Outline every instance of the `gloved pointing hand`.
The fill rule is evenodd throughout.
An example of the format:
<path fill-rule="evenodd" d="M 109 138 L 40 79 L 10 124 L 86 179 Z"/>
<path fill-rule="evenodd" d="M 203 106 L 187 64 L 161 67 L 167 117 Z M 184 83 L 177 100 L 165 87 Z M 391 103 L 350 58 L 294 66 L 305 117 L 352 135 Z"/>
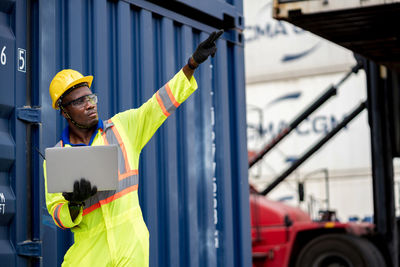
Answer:
<path fill-rule="evenodd" d="M 212 32 L 208 38 L 204 41 L 199 44 L 192 56 L 192 57 L 197 64 L 201 64 L 211 55 L 213 58 L 217 50 L 217 48 L 215 42 L 219 37 L 223 34 L 224 30 L 219 30 L 218 32 L 216 31 Z"/>
<path fill-rule="evenodd" d="M 62 194 L 65 199 L 70 202 L 70 205 L 75 205 L 79 206 L 83 204 L 83 202 L 89 198 L 97 193 L 97 187 L 95 186 L 92 187 L 90 181 L 88 181 L 83 178 L 82 177 L 80 181 L 75 181 L 74 186 L 73 192 L 63 192 Z"/>

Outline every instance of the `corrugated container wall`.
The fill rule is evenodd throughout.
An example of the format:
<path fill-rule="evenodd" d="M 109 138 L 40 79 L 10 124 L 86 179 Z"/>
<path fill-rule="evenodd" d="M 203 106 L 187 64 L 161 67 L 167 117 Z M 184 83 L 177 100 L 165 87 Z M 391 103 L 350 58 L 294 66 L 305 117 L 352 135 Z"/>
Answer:
<path fill-rule="evenodd" d="M 99 96 L 99 114 L 101 119 L 107 119 L 117 112 L 137 107 L 148 99 L 183 66 L 200 41 L 205 39 L 211 31 L 224 27 L 227 31 L 217 43 L 218 51 L 214 58 L 205 62 L 195 73 L 199 88 L 164 124 L 147 145 L 141 155 L 139 196 L 144 217 L 150 232 L 150 266 L 251 266 L 251 253 L 247 169 L 243 44 L 240 32 L 242 28 L 242 0 L 214 1 L 162 1 L 158 4 L 140 0 L 125 1 L 87 0 L 15 0 L 0 1 L 0 252 L 1 266 L 53 266 L 60 266 L 66 251 L 73 241 L 72 233 L 58 229 L 47 212 L 45 204 L 42 160 L 38 152 L 55 145 L 66 125 L 60 114 L 51 108 L 48 86 L 53 76 L 61 69 L 73 68 L 87 75 L 94 75 L 93 89 Z"/>

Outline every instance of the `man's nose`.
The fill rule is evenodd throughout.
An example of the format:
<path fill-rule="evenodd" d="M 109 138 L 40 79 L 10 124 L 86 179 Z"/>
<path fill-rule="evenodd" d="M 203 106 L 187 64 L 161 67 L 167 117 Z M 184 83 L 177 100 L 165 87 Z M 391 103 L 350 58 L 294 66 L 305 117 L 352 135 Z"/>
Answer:
<path fill-rule="evenodd" d="M 85 104 L 85 108 L 88 109 L 93 109 L 96 105 L 97 104 L 93 104 L 89 99 L 86 99 Z"/>

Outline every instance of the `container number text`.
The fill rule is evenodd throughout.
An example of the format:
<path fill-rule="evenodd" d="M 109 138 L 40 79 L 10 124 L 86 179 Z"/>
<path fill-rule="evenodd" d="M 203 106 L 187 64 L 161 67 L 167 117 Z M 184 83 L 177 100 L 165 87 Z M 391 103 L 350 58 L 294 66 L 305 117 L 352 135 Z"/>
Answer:
<path fill-rule="evenodd" d="M 22 72 L 26 72 L 26 50 L 21 48 L 18 48 L 18 71 Z"/>
<path fill-rule="evenodd" d="M 5 204 L 6 200 L 4 194 L 5 193 L 0 193 L 0 214 L 5 214 Z"/>
<path fill-rule="evenodd" d="M 3 47 L 0 54 L 0 62 L 2 65 L 6 65 L 7 58 L 5 53 L 6 47 L 7 46 L 3 46 Z"/>

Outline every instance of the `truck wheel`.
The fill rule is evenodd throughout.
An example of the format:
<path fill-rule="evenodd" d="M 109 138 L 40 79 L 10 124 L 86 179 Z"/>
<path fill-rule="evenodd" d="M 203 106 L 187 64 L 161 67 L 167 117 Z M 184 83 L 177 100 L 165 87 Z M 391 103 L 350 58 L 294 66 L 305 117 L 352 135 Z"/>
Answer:
<path fill-rule="evenodd" d="M 382 255 L 374 245 L 363 239 L 354 236 L 343 234 L 326 234 L 328 235 L 323 235 L 309 242 L 300 252 L 295 265 L 297 267 L 384 267 L 385 265 Z"/>
<path fill-rule="evenodd" d="M 360 243 L 364 248 L 364 249 L 368 254 L 368 255 L 372 256 L 373 264 L 372 266 L 379 266 L 386 267 L 386 264 L 384 259 L 381 253 L 374 244 L 366 240 L 367 239 L 358 238 L 358 241 L 362 241 Z"/>

